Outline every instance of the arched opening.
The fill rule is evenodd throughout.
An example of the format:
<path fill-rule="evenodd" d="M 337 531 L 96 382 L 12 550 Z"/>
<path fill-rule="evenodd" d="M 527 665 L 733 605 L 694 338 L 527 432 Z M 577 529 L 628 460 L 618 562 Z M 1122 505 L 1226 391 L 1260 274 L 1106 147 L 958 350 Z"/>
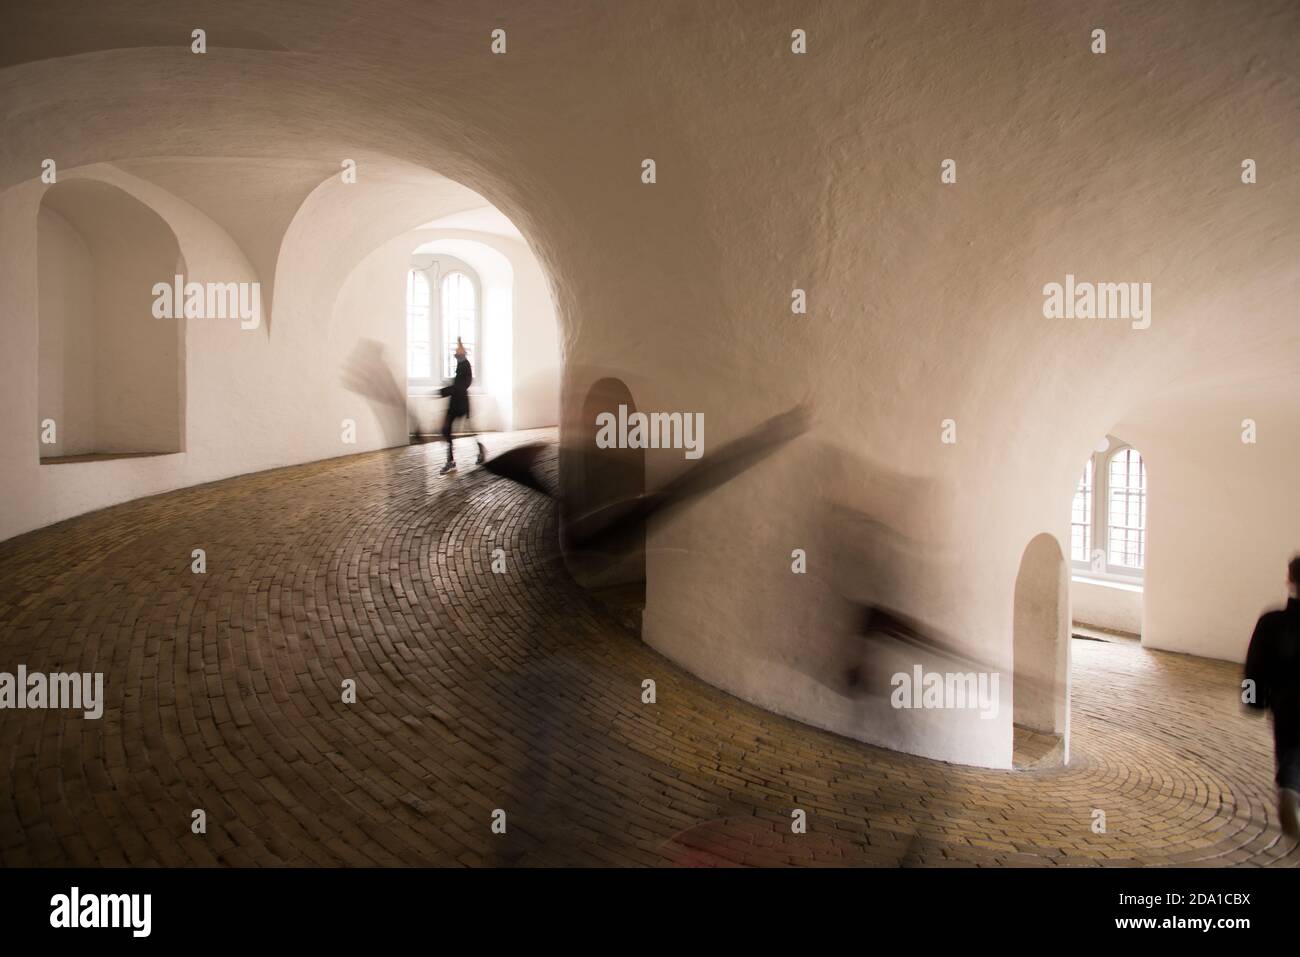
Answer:
<path fill-rule="evenodd" d="M 645 605 L 646 564 L 645 555 L 646 530 L 643 522 L 623 523 L 619 521 L 645 492 L 645 450 L 640 448 L 629 448 L 620 442 L 604 447 L 598 441 L 598 417 L 607 413 L 623 424 L 636 407 L 631 391 L 621 380 L 605 377 L 592 384 L 581 407 L 581 419 L 575 423 L 562 451 L 561 470 L 565 504 L 561 519 L 561 544 L 572 576 L 615 612 L 639 636 L 641 615 Z M 575 539 L 574 528 L 590 531 L 591 523 L 581 521 L 597 513 L 603 517 L 597 526 L 613 523 L 620 531 L 591 543 Z M 619 427 L 615 434 L 625 437 L 627 428 Z"/>
<path fill-rule="evenodd" d="M 170 286 L 184 271 L 175 234 L 155 212 L 117 187 L 89 180 L 74 180 L 52 186 L 43 196 L 37 219 L 38 277 L 38 413 L 42 425 L 41 462 L 81 461 L 85 458 L 174 453 L 183 449 L 184 321 L 174 310 L 169 318 L 156 318 L 154 287 L 160 283 Z"/>
<path fill-rule="evenodd" d="M 1042 532 L 1031 540 L 1023 553 L 1016 581 L 1014 602 L 1013 763 L 1018 768 L 1051 766 L 1068 762 L 1069 674 L 1069 653 L 1068 566 L 1055 536 Z"/>
<path fill-rule="evenodd" d="M 473 420 L 460 426 L 472 430 L 510 428 L 510 375 L 502 373 L 502 353 L 508 353 L 512 321 L 511 308 L 512 272 L 504 257 L 483 246 L 475 258 L 492 257 L 481 272 L 462 257 L 437 250 L 436 244 L 426 244 L 412 254 L 407 275 L 407 391 L 409 415 L 415 438 L 435 434 L 440 426 L 446 400 L 439 398 L 439 386 L 455 375 L 455 350 L 458 339 L 463 344 L 475 378 L 470 388 Z M 485 317 L 487 282 L 491 280 L 491 295 L 506 299 L 503 307 L 494 303 L 494 313 L 490 331 Z M 489 332 L 494 340 L 490 349 L 484 341 Z"/>
<path fill-rule="evenodd" d="M 509 221 L 492 207 L 481 207 L 486 213 L 461 225 L 479 228 L 444 229 L 440 221 L 425 224 L 402 241 L 417 243 L 404 262 L 408 295 L 407 347 L 410 358 L 424 348 L 420 340 L 429 341 L 431 378 L 421 378 L 421 368 L 408 365 L 407 389 L 410 421 L 417 436 L 433 434 L 441 424 L 445 400 L 438 397 L 438 387 L 452 369 L 439 367 L 452 353 L 457 334 L 465 340 L 475 376 L 471 391 L 472 427 L 474 431 L 534 429 L 559 425 L 560 362 L 558 325 L 553 301 L 541 265 Z M 459 282 L 463 295 L 455 297 L 458 307 L 472 302 L 474 309 L 459 308 L 456 321 L 450 321 L 451 304 L 444 295 L 454 276 L 466 276 L 469 283 Z M 428 305 L 410 309 L 412 270 L 427 287 Z M 424 333 L 418 337 L 414 334 L 422 321 Z"/>
<path fill-rule="evenodd" d="M 1085 464 L 1072 499 L 1070 544 L 1072 631 L 1076 636 L 1095 640 L 1140 639 L 1142 630 L 1147 536 L 1147 470 L 1142 452 L 1115 436 L 1107 436 L 1097 445 Z"/>

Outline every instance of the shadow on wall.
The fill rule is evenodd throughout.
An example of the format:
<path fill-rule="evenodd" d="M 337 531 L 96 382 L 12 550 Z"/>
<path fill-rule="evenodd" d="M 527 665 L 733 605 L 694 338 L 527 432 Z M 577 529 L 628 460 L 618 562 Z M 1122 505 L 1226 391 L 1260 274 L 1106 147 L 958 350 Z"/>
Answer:
<path fill-rule="evenodd" d="M 811 514 L 812 541 L 823 571 L 808 573 L 818 587 L 810 604 L 805 643 L 794 657 L 781 645 L 754 649 L 755 653 L 802 675 L 839 697 L 843 727 L 858 738 L 889 747 L 923 750 L 926 744 L 950 732 L 944 722 L 960 723 L 966 732 L 978 733 L 999 713 L 999 688 L 991 679 L 999 667 L 971 645 L 965 635 L 947 633 L 926 617 L 926 610 L 944 604 L 944 584 L 954 579 L 955 557 L 933 530 L 947 525 L 948 496 L 943 484 L 921 475 L 909 474 L 853 450 L 827 443 L 815 443 L 804 454 L 821 480 L 820 497 Z M 973 677 L 972 693 L 939 709 L 925 703 L 925 682 L 941 675 L 945 688 L 960 675 Z"/>
<path fill-rule="evenodd" d="M 1014 641 L 1013 722 L 1018 728 L 1039 734 L 1059 736 L 1063 739 L 1062 760 L 1068 761 L 1069 578 L 1069 569 L 1058 541 L 1050 533 L 1040 533 L 1029 542 L 1023 553 L 1015 586 L 1013 627 Z"/>
<path fill-rule="evenodd" d="M 750 432 L 716 449 L 707 463 L 695 462 L 649 493 L 644 488 L 644 421 L 628 429 L 628 421 L 637 414 L 625 384 L 607 377 L 594 385 L 580 418 L 572 419 L 560 452 L 566 464 L 560 490 L 556 490 L 537 471 L 546 443 L 532 443 L 509 450 L 483 463 L 488 471 L 526 486 L 558 501 L 563 519 L 561 535 L 564 560 L 573 577 L 633 623 L 632 631 L 641 634 L 639 619 L 645 604 L 646 527 L 651 518 L 668 514 L 740 475 L 808 429 L 808 408 L 799 406 L 770 418 Z M 650 448 L 666 447 L 661 437 L 649 439 Z M 591 417 L 592 429 L 585 427 L 586 416 Z M 617 410 L 603 407 L 612 402 Z"/>
<path fill-rule="evenodd" d="M 405 392 L 392 372 L 384 344 L 372 338 L 362 338 L 357 341 L 342 368 L 340 380 L 344 388 L 367 399 L 375 411 L 377 418 L 382 418 L 386 411 L 390 413 L 396 409 L 408 415 L 408 432 L 411 428 Z"/>
<path fill-rule="evenodd" d="M 681 549 L 655 549 L 647 639 L 654 648 L 724 690 L 769 709 L 872 744 L 932 756 L 947 756 L 966 744 L 988 766 L 1009 767 L 1011 730 L 1009 638 L 1006 634 L 994 649 L 965 631 L 949 612 L 958 605 L 957 573 L 963 557 L 944 537 L 952 522 L 952 496 L 946 482 L 921 473 L 907 474 L 890 462 L 873 460 L 857 449 L 809 436 L 786 461 L 769 463 L 773 472 L 793 466 L 806 477 L 803 494 L 792 496 L 773 521 L 773 540 L 788 548 L 789 564 L 772 562 L 748 570 L 753 584 L 745 600 L 776 623 L 786 617 L 787 625 L 747 629 L 736 651 L 718 652 L 734 636 L 661 626 L 656 603 L 675 589 L 692 589 L 701 594 L 700 608 L 709 608 L 708 583 L 679 574 Z M 785 428 L 793 435 L 801 434 L 792 410 L 757 425 L 738 442 L 768 441 Z M 780 584 L 791 574 L 800 576 L 797 597 L 782 592 Z M 746 520 L 743 496 L 734 509 L 737 521 Z"/>

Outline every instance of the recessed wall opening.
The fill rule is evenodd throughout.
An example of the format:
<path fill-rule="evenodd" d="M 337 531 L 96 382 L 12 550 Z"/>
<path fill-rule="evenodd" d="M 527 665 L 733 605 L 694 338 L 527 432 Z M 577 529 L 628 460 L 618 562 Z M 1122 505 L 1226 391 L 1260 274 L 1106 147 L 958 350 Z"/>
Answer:
<path fill-rule="evenodd" d="M 415 442 L 440 434 L 448 401 L 438 391 L 455 373 L 454 351 L 458 337 L 464 344 L 472 370 L 469 421 L 457 420 L 455 428 L 472 432 L 521 430 L 558 425 L 560 365 L 558 325 L 551 293 L 541 265 L 511 222 L 492 206 L 426 223 L 411 234 L 411 246 L 399 273 L 391 278 L 405 296 L 406 384 L 409 429 Z"/>
<path fill-rule="evenodd" d="M 183 449 L 184 319 L 154 317 L 154 286 L 185 272 L 175 234 L 155 212 L 117 187 L 89 180 L 74 180 L 52 186 L 43 197 L 38 215 L 38 412 L 41 429 L 40 462 L 50 464 L 178 452 Z"/>
<path fill-rule="evenodd" d="M 1147 469 L 1141 452 L 1118 437 L 1108 436 L 1098 444 L 1084 466 L 1071 503 L 1071 567 L 1072 633 L 1078 637 L 1099 640 L 1137 640 L 1141 637 L 1146 556 Z"/>
<path fill-rule="evenodd" d="M 442 383 L 455 375 L 455 351 L 458 340 L 463 344 L 474 374 L 474 380 L 470 388 L 473 418 L 459 427 L 473 430 L 475 419 L 481 424 L 491 420 L 495 427 L 501 428 L 495 408 L 486 411 L 483 407 L 487 369 L 483 355 L 484 333 L 484 291 L 479 272 L 464 260 L 444 253 L 421 252 L 413 255 L 407 275 L 407 383 L 412 439 L 436 433 L 435 415 L 424 406 L 432 406 Z"/>
<path fill-rule="evenodd" d="M 646 533 L 644 523 L 636 523 L 625 532 L 591 547 L 576 547 L 569 533 L 573 523 L 602 509 L 612 512 L 634 504 L 645 492 L 645 449 L 636 448 L 600 448 L 597 444 L 597 416 L 606 411 L 617 415 L 622 405 L 629 415 L 637 409 L 630 389 L 619 379 L 605 377 L 592 384 L 582 405 L 581 419 L 572 433 L 581 438 L 580 447 L 560 453 L 568 460 L 561 472 L 565 485 L 565 510 L 562 516 L 562 543 L 567 563 L 575 580 L 615 614 L 628 629 L 639 636 L 646 599 Z"/>

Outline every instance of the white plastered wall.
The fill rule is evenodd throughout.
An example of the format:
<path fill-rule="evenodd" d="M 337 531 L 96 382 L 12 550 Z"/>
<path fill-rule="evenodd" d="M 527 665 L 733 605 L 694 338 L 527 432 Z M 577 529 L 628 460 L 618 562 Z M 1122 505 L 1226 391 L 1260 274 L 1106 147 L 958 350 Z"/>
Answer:
<path fill-rule="evenodd" d="M 1011 723 L 929 711 L 900 716 L 839 694 L 822 671 L 840 673 L 855 653 L 828 612 L 838 527 L 824 519 L 827 501 L 880 506 L 858 467 L 865 459 L 927 491 L 904 524 L 932 557 L 900 578 L 908 611 L 996 667 L 1011 668 L 1015 576 L 1027 542 L 1045 532 L 1067 541 L 1069 500 L 1091 445 L 1166 384 L 1280 356 L 1296 381 L 1300 246 L 1292 213 L 1300 203 L 1300 97 L 1293 69 L 1300 15 L 1291 0 L 1261 0 L 1250 17 L 1211 1 L 1149 6 L 1100 0 L 1085 11 L 1024 0 L 1003 3 L 723 4 L 709 21 L 655 1 L 574 7 L 565 30 L 538 4 L 509 2 L 512 53 L 492 57 L 476 15 L 450 3 L 397 5 L 392 17 L 356 19 L 354 4 L 181 4 L 177 17 L 205 15 L 212 35 L 251 28 L 285 50 L 213 49 L 197 71 L 186 47 L 99 51 L 79 30 L 75 4 L 52 0 L 23 14 L 48 19 L 46 36 L 80 54 L 6 67 L 7 126 L 0 152 L 0 189 L 26 183 L 53 152 L 65 168 L 142 154 L 307 156 L 335 167 L 358 143 L 461 181 L 516 222 L 545 270 L 560 316 L 564 417 L 603 375 L 625 380 L 641 410 L 704 412 L 709 449 L 806 398 L 817 411 L 813 433 L 649 530 L 645 640 L 690 671 L 756 704 L 859 739 L 963 763 L 1010 766 Z M 350 405 L 328 382 L 281 380 L 284 364 L 345 353 L 305 332 L 330 318 L 333 299 L 287 305 L 282 252 L 270 337 L 296 337 L 264 356 L 226 330 L 192 330 L 190 371 L 209 407 L 190 410 L 190 466 L 113 464 L 97 481 L 38 487 L 30 391 L 36 341 L 25 332 L 33 296 L 24 202 L 1 198 L 0 364 L 16 413 L 0 424 L 0 474 L 10 498 L 1 535 L 136 495 L 277 463 L 337 454 L 337 419 Z M 1143 332 L 1116 322 L 1043 319 L 1041 287 L 1070 274 L 1097 281 L 1152 281 L 1155 321 Z M 305 230 L 300 289 L 324 290 L 365 254 L 336 240 L 370 224 L 358 206 Z M 1126 432 L 1151 458 L 1151 557 L 1146 632 L 1159 642 L 1162 616 L 1212 610 L 1225 594 L 1180 580 L 1170 601 L 1157 601 L 1161 447 Z M 1291 494 L 1263 481 L 1239 541 L 1258 542 Z M 680 454 L 649 455 L 650 488 L 685 465 Z M 129 23 L 140 16 L 126 0 L 103 0 L 101 14 Z M 357 414 L 364 442 L 379 444 L 390 425 Z M 792 56 L 787 39 L 795 24 L 809 32 L 809 54 Z M 1090 54 L 1089 30 L 1104 22 L 1111 50 Z M 809 548 L 809 575 L 790 574 L 791 548 Z M 1239 166 L 1248 155 L 1259 164 L 1259 183 L 1242 185 Z M 808 291 L 808 315 L 790 315 L 792 288 Z M 1249 593 L 1231 619 L 1253 613 L 1268 596 Z M 956 159 L 957 183 L 940 183 L 940 162 Z M 644 158 L 657 160 L 657 184 L 640 181 Z M 427 220 L 428 215 L 379 236 L 365 250 Z M 939 441 L 945 419 L 956 421 L 957 443 Z M 229 351 L 209 368 L 208 348 Z"/>
<path fill-rule="evenodd" d="M 1242 662 L 1258 615 L 1285 604 L 1287 562 L 1300 551 L 1300 508 L 1297 504 L 1296 477 L 1300 472 L 1300 414 L 1287 394 L 1252 384 L 1218 393 L 1213 402 L 1164 403 L 1134 413 L 1134 421 L 1124 427 L 1142 449 L 1148 470 L 1148 547 L 1143 644 L 1148 647 Z"/>

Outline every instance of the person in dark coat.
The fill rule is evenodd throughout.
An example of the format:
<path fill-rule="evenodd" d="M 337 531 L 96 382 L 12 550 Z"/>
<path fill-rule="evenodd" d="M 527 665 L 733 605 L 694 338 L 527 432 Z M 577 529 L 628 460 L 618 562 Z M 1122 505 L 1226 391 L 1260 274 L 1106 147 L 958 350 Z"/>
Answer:
<path fill-rule="evenodd" d="M 440 473 L 445 474 L 457 467 L 455 462 L 452 435 L 453 423 L 458 418 L 469 418 L 470 408 L 468 391 L 473 380 L 472 368 L 462 341 L 458 336 L 455 354 L 457 362 L 454 378 L 440 390 L 440 394 L 449 398 L 448 406 L 442 432 L 447 445 L 447 461 Z M 478 445 L 478 462 L 482 463 L 485 457 L 485 449 L 481 442 Z"/>
<path fill-rule="evenodd" d="M 1254 709 L 1272 711 L 1279 794 L 1279 816 L 1283 832 L 1293 839 L 1300 840 L 1300 596 L 1300 554 L 1289 562 L 1288 577 L 1290 596 L 1285 609 L 1267 612 L 1259 618 L 1247 654 L 1244 676 L 1243 702 Z"/>

